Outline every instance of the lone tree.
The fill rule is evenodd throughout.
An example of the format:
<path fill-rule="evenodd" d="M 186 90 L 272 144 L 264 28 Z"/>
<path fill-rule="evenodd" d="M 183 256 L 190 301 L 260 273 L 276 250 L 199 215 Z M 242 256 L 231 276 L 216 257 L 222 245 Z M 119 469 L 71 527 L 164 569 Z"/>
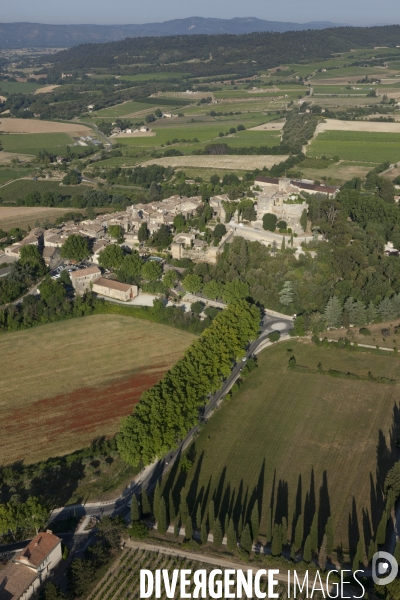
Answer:
<path fill-rule="evenodd" d="M 139 242 L 144 242 L 148 240 L 149 236 L 149 231 L 147 227 L 147 223 L 142 223 L 138 231 L 138 238 Z"/>
<path fill-rule="evenodd" d="M 99 264 L 107 269 L 114 269 L 116 270 L 120 268 L 124 257 L 124 253 L 120 246 L 116 244 L 109 244 L 100 252 L 99 257 Z"/>
<path fill-rule="evenodd" d="M 285 306 L 289 306 L 293 301 L 293 289 L 292 282 L 290 281 L 286 281 L 282 289 L 279 293 L 279 300 L 281 304 Z"/>
<path fill-rule="evenodd" d="M 263 226 L 264 230 L 273 231 L 275 231 L 278 219 L 277 218 L 274 214 L 270 213 L 266 213 L 263 217 L 262 222 L 263 220 Z"/>
<path fill-rule="evenodd" d="M 61 249 L 61 256 L 68 259 L 78 261 L 82 260 L 88 256 L 90 252 L 87 238 L 77 234 L 73 234 L 68 237 Z"/>

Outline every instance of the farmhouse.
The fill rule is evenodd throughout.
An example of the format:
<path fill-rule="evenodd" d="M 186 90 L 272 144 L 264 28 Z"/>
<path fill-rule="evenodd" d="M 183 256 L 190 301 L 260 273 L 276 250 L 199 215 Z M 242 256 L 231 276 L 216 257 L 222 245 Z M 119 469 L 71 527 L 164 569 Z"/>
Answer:
<path fill-rule="evenodd" d="M 93 282 L 101 276 L 101 272 L 99 268 L 95 266 L 87 268 L 78 270 L 71 273 L 70 275 L 72 283 L 74 289 L 77 294 L 82 294 L 90 289 Z"/>
<path fill-rule="evenodd" d="M 61 539 L 54 535 L 50 531 L 37 534 L 28 545 L 13 561 L 8 563 L 0 573 L 0 600 L 28 600 L 40 586 L 49 576 L 51 571 L 60 561 L 62 557 L 61 544 Z"/>
<path fill-rule="evenodd" d="M 319 193 L 336 196 L 340 188 L 331 186 L 317 185 L 307 182 L 299 180 L 292 180 L 285 178 L 280 178 L 264 177 L 258 176 L 255 180 L 254 186 L 259 186 L 263 191 L 267 188 L 273 188 L 277 191 L 282 191 L 283 187 L 288 191 L 294 193 L 300 193 L 303 191 L 313 195 Z"/>
<path fill-rule="evenodd" d="M 138 288 L 136 285 L 132 285 L 120 282 L 115 280 L 107 279 L 100 277 L 93 282 L 92 290 L 96 293 L 105 296 L 118 300 L 125 302 L 137 296 L 138 294 Z"/>

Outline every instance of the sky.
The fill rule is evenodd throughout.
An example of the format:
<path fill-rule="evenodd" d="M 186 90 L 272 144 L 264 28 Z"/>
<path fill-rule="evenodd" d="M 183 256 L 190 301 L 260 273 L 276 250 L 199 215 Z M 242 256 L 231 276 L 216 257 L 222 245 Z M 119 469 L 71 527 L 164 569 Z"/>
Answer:
<path fill-rule="evenodd" d="M 96 24 L 122 24 L 156 22 L 194 16 L 223 18 L 244 17 L 256 17 L 268 20 L 296 22 L 319 21 L 329 21 L 354 25 L 363 25 L 400 23 L 400 0 L 281 0 L 277 2 L 273 0 L 224 0 L 172 0 L 148 0 L 144 2 L 137 0 L 70 0 L 66 2 L 62 0 L 0 0 L 0 22 L 27 22 L 65 24 L 91 23 Z"/>

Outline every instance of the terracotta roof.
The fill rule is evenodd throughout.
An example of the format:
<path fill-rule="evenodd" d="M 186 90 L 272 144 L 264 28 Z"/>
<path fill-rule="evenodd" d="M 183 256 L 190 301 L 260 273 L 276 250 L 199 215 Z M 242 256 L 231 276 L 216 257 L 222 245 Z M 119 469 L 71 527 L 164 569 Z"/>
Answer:
<path fill-rule="evenodd" d="M 42 564 L 45 559 L 57 546 L 62 540 L 50 532 L 41 532 L 37 535 L 36 535 L 20 554 L 16 556 L 14 560 L 17 562 L 21 562 L 37 568 Z"/>
<path fill-rule="evenodd" d="M 90 268 L 81 269 L 74 271 L 70 273 L 70 277 L 77 278 L 89 275 L 99 274 L 100 276 L 101 272 L 98 267 L 88 267 Z"/>
<path fill-rule="evenodd" d="M 0 572 L 0 600 L 18 600 L 30 586 L 37 577 L 38 573 L 29 568 L 20 564 L 10 563 Z"/>
<path fill-rule="evenodd" d="M 94 280 L 94 285 L 97 285 L 115 290 L 126 292 L 130 291 L 132 287 L 132 285 L 113 280 L 100 277 L 100 278 L 95 281 Z"/>
<path fill-rule="evenodd" d="M 54 247 L 45 247 L 43 250 L 43 257 L 52 257 L 54 253 L 58 251 L 58 248 Z"/>

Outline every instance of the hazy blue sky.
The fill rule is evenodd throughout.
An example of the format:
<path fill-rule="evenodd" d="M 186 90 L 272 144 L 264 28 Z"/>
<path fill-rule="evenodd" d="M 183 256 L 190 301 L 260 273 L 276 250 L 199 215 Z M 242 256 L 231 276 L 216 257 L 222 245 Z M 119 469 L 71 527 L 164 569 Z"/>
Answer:
<path fill-rule="evenodd" d="M 252 16 L 269 20 L 304 22 L 316 20 L 326 20 L 357 25 L 395 23 L 400 23 L 400 0 L 292 0 L 245 0 L 203 0 L 199 2 L 195 0 L 146 0 L 145 2 L 137 0 L 68 0 L 68 2 L 57 0 L 1 0 L 0 22 L 20 21 L 50 23 L 86 23 L 109 24 L 154 22 L 193 16 L 228 18 Z"/>

